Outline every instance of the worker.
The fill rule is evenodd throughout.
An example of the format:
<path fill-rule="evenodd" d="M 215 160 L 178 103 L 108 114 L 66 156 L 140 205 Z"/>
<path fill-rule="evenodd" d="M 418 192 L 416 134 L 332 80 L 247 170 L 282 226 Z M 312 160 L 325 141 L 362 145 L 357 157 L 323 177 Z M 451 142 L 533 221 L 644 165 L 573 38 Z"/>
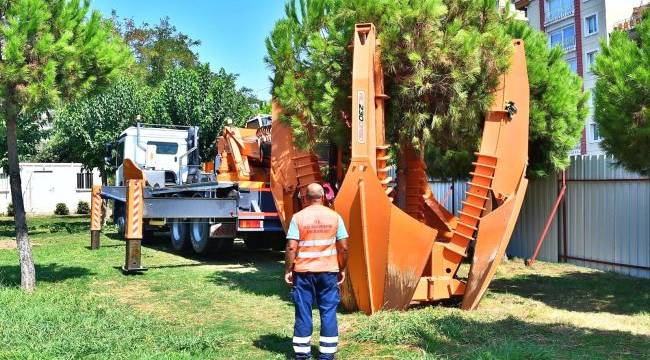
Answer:
<path fill-rule="evenodd" d="M 285 282 L 292 287 L 292 296 L 295 307 L 295 319 L 293 341 L 293 347 L 296 359 L 311 359 L 311 337 L 313 328 L 312 315 L 312 306 L 315 301 L 319 309 L 321 324 L 319 343 L 319 359 L 325 360 L 334 359 L 337 350 L 338 332 L 336 310 L 340 300 L 339 286 L 344 282 L 348 253 L 347 242 L 348 234 L 342 219 L 336 212 L 323 205 L 325 191 L 321 185 L 314 183 L 308 185 L 306 195 L 309 205 L 292 217 L 287 234 Z"/>

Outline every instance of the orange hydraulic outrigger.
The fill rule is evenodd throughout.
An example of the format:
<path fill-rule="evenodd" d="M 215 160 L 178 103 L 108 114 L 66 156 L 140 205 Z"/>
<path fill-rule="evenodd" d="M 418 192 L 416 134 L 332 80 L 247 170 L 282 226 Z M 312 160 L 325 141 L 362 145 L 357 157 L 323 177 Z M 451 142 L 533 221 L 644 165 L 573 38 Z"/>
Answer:
<path fill-rule="evenodd" d="M 409 143 L 400 144 L 401 160 L 396 184 L 388 175 L 388 148 L 384 136 L 384 102 L 388 97 L 383 90 L 383 75 L 375 29 L 372 24 L 358 24 L 355 29 L 353 62 L 351 158 L 346 174 L 332 206 L 342 216 L 350 234 L 349 280 L 341 293 L 345 307 L 361 310 L 369 314 L 382 309 L 404 309 L 413 302 L 430 302 L 458 296 L 463 296 L 462 309 L 473 309 L 477 306 L 503 256 L 517 219 L 527 186 L 526 172 L 528 148 L 528 114 L 529 92 L 524 47 L 522 40 L 513 40 L 512 65 L 494 92 L 494 104 L 485 116 L 482 141 L 462 209 L 457 218 L 436 201 L 429 187 L 424 161 Z M 283 223 L 301 207 L 298 194 L 308 183 L 321 180 L 316 156 L 293 146 L 290 129 L 279 121 L 280 105 L 273 104 L 273 145 L 271 167 L 272 190 Z M 472 246 L 473 250 L 468 279 L 458 276 L 458 269 Z"/>

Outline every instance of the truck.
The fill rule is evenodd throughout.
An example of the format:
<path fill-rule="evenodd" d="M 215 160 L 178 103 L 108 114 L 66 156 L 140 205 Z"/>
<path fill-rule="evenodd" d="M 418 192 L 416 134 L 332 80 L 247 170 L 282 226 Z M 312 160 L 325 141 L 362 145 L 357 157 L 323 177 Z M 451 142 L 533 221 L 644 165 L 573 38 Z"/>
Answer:
<path fill-rule="evenodd" d="M 219 176 L 218 169 L 227 170 L 228 159 L 221 156 L 227 156 L 229 149 L 223 148 L 225 140 L 221 140 L 222 149 L 213 160 L 202 164 L 199 152 L 199 127 L 144 124 L 138 123 L 134 126 L 125 129 L 112 145 L 107 147 L 111 155 L 106 159 L 115 169 L 115 186 L 102 186 L 101 197 L 113 202 L 112 217 L 121 237 L 125 230 L 125 205 L 126 201 L 125 174 L 132 167 L 136 167 L 145 177 L 144 200 L 144 218 L 143 227 L 145 239 L 156 231 L 168 231 L 172 248 L 177 251 L 192 250 L 198 254 L 213 252 L 225 252 L 231 249 L 236 238 L 242 239 L 248 249 L 282 249 L 284 245 L 284 234 L 269 187 L 268 178 L 259 177 L 254 180 L 240 181 L 238 177 Z M 270 125 L 270 115 L 259 115 L 247 121 L 244 129 L 250 129 L 253 134 L 259 129 L 268 129 Z M 262 141 L 247 139 L 249 143 L 255 143 L 251 148 L 265 148 L 271 142 L 269 138 Z M 236 129 L 228 125 L 226 129 Z M 217 146 L 221 141 L 214 141 Z"/>

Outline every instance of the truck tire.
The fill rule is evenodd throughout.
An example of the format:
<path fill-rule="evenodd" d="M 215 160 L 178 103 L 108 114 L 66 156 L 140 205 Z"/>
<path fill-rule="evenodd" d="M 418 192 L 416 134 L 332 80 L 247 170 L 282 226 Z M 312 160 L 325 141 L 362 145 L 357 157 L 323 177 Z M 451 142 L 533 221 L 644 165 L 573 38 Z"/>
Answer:
<path fill-rule="evenodd" d="M 170 241 L 173 249 L 178 252 L 185 251 L 188 247 L 190 242 L 189 239 L 189 224 L 182 219 L 170 219 Z"/>
<path fill-rule="evenodd" d="M 209 232 L 210 226 L 207 219 L 192 219 L 190 226 L 190 241 L 193 248 L 196 253 L 201 255 L 209 253 L 211 242 L 209 236 Z"/>

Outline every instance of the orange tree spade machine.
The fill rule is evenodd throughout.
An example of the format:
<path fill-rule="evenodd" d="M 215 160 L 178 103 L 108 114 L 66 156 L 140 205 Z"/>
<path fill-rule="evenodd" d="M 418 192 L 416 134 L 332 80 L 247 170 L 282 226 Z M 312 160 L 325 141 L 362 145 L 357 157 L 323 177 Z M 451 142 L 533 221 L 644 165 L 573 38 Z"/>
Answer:
<path fill-rule="evenodd" d="M 404 309 L 410 304 L 462 297 L 462 309 L 476 309 L 505 252 L 517 219 L 527 187 L 528 121 L 529 94 L 524 45 L 521 40 L 513 40 L 513 54 L 510 68 L 494 91 L 494 102 L 484 119 L 482 139 L 462 210 L 457 218 L 437 201 L 430 190 L 424 161 L 408 142 L 400 144 L 400 167 L 395 180 L 389 177 L 389 146 L 385 141 L 384 120 L 384 103 L 388 98 L 383 89 L 383 75 L 375 29 L 372 24 L 357 24 L 354 32 L 351 137 L 351 155 L 349 163 L 345 164 L 340 150 L 336 159 L 336 181 L 339 185 L 332 207 L 343 217 L 350 234 L 348 278 L 342 291 L 342 303 L 349 309 L 359 309 L 368 314 L 384 309 Z M 143 218 L 170 218 L 172 235 L 184 226 L 177 218 L 193 219 L 192 228 L 201 229 L 207 222 L 203 218 L 214 220 L 209 232 L 228 222 L 238 222 L 237 233 L 258 228 L 261 240 L 272 235 L 261 225 L 279 220 L 286 231 L 291 215 L 301 209 L 306 186 L 313 182 L 323 183 L 325 189 L 334 190 L 323 180 L 318 157 L 313 151 L 301 150 L 294 145 L 291 128 L 280 121 L 282 105 L 273 102 L 272 125 L 260 122 L 244 129 L 227 126 L 216 144 L 222 161 L 213 171 L 214 181 L 158 188 L 143 187 L 144 175 L 139 167 L 126 158 L 124 162 L 125 187 L 115 188 L 125 195 L 126 251 L 125 270 L 139 270 Z M 98 247 L 99 215 L 93 215 L 91 233 L 93 248 Z M 99 209 L 101 198 L 110 192 L 110 188 L 94 189 L 93 209 Z M 465 259 L 471 263 L 468 278 L 462 278 L 457 270 Z M 228 196 L 175 196 L 186 192 L 213 194 L 219 190 Z M 271 196 L 275 209 L 259 209 L 255 205 L 267 203 L 262 196 Z M 241 197 L 247 187 L 254 187 L 257 199 Z M 247 200 L 251 210 L 243 211 L 240 202 Z M 138 190 L 144 195 L 139 203 Z M 236 189 L 237 196 L 229 196 Z"/>
<path fill-rule="evenodd" d="M 523 40 L 513 40 L 514 49 L 510 68 L 494 91 L 494 103 L 485 116 L 482 139 L 463 206 L 457 218 L 437 202 L 430 190 L 422 157 L 408 143 L 400 144 L 402 160 L 397 179 L 388 177 L 388 147 L 384 133 L 384 102 L 389 98 L 384 92 L 378 39 L 373 24 L 358 24 L 355 28 L 353 46 L 351 145 L 351 158 L 332 206 L 343 218 L 350 233 L 348 279 L 342 293 L 342 302 L 348 309 L 358 309 L 370 314 L 382 309 L 404 309 L 413 302 L 429 302 L 462 296 L 462 309 L 476 309 L 506 250 L 523 201 L 527 185 L 525 176 L 528 158 L 528 124 L 529 90 Z M 310 182 L 322 182 L 317 158 L 312 152 L 300 150 L 293 145 L 291 129 L 279 121 L 282 112 L 281 104 L 273 103 L 271 186 L 279 215 L 285 227 L 292 214 L 301 208 L 300 195 Z M 460 278 L 458 271 L 462 261 L 467 259 L 471 263 L 468 278 Z M 341 173 L 341 155 L 336 169 Z"/>

